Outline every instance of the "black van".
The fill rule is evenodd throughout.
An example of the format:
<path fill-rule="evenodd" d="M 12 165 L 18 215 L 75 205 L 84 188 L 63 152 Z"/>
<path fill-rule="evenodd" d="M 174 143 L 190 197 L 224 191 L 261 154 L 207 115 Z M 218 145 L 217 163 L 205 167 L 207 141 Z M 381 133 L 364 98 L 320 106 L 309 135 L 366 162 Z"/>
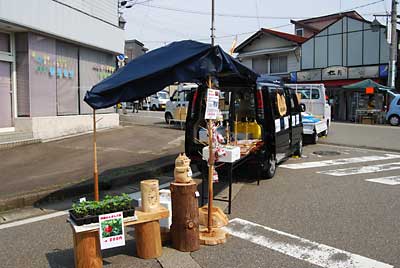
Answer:
<path fill-rule="evenodd" d="M 275 175 L 276 165 L 293 155 L 301 156 L 302 152 L 302 134 L 301 107 L 295 92 L 280 84 L 258 82 L 256 86 L 235 88 L 221 88 L 220 108 L 223 118 L 221 125 L 221 134 L 223 135 L 229 125 L 231 140 L 234 132 L 235 121 L 240 124 L 250 122 L 249 125 L 256 126 L 257 130 L 254 132 L 255 138 L 261 141 L 262 145 L 255 150 L 246 155 L 238 161 L 256 164 L 258 173 L 261 178 L 271 178 Z M 205 101 L 206 88 L 200 86 L 196 90 L 192 91 L 189 97 L 190 102 L 186 122 L 185 145 L 186 154 L 191 158 L 193 164 L 200 165 L 206 164 L 201 155 L 202 149 L 205 145 L 206 141 L 206 121 L 204 117 L 206 104 Z"/>

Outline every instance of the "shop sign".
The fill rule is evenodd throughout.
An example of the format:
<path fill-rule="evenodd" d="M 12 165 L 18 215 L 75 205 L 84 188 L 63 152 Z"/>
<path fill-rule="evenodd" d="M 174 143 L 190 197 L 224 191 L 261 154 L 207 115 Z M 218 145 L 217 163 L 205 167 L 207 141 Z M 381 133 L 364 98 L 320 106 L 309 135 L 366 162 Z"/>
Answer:
<path fill-rule="evenodd" d="M 298 82 L 313 81 L 321 81 L 321 71 L 320 69 L 316 69 L 314 70 L 313 70 L 297 72 L 297 80 Z"/>
<path fill-rule="evenodd" d="M 349 73 L 348 75 L 349 79 L 369 78 L 375 78 L 379 77 L 379 66 L 367 66 L 363 67 L 355 67 L 349 68 Z"/>
<path fill-rule="evenodd" d="M 31 55 L 33 59 L 36 64 L 36 68 L 35 69 L 37 73 L 47 74 L 51 77 L 57 76 L 59 78 L 67 78 L 71 79 L 74 78 L 75 74 L 74 70 L 68 67 L 68 60 L 62 57 L 58 57 L 57 60 L 54 60 L 54 56 L 51 56 L 47 54 L 40 54 L 35 51 L 32 51 Z"/>
<path fill-rule="evenodd" d="M 379 77 L 388 77 L 388 65 L 380 65 L 379 68 Z"/>
<path fill-rule="evenodd" d="M 105 214 L 99 216 L 99 234 L 101 249 L 107 249 L 126 245 L 125 244 L 125 237 L 123 221 L 123 212 L 114 212 L 116 213 Z"/>
<path fill-rule="evenodd" d="M 98 64 L 100 65 L 94 65 L 92 69 L 96 72 L 97 72 L 99 79 L 102 80 L 106 78 L 111 75 L 115 71 L 115 67 L 108 65 Z"/>
<path fill-rule="evenodd" d="M 332 66 L 334 67 L 329 67 L 322 70 L 322 80 L 336 80 L 347 79 L 347 76 L 348 72 L 347 67 L 339 66 Z"/>
<path fill-rule="evenodd" d="M 206 111 L 205 112 L 205 119 L 216 119 L 218 115 L 219 111 L 219 99 L 220 91 L 218 90 L 210 89 L 210 87 L 207 91 Z"/>

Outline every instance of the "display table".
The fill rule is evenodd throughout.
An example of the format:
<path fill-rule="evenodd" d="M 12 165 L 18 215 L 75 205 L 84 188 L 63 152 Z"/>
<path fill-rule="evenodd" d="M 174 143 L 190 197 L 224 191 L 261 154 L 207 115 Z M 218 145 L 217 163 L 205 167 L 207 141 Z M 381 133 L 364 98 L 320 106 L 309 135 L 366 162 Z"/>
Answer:
<path fill-rule="evenodd" d="M 162 255 L 162 251 L 161 238 L 159 220 L 165 218 L 169 217 L 169 210 L 160 206 L 159 210 L 154 212 L 144 212 L 139 208 L 135 208 L 135 216 L 124 218 L 124 227 L 135 225 L 135 237 L 137 253 L 138 257 L 146 259 L 151 258 L 156 258 Z M 68 218 L 67 221 L 69 222 L 73 232 L 75 267 L 78 268 L 95 268 L 102 267 L 103 263 L 101 254 L 99 236 L 99 223 L 88 224 L 80 226 L 76 225 L 72 219 Z"/>

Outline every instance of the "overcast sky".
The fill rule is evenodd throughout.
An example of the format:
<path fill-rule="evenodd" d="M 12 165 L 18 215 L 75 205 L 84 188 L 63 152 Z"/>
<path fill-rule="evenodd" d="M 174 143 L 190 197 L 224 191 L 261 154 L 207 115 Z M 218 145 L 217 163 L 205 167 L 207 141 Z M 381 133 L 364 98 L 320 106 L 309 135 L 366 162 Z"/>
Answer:
<path fill-rule="evenodd" d="M 293 34 L 294 26 L 290 24 L 290 19 L 300 19 L 318 16 L 354 9 L 368 20 L 373 20 L 372 14 L 380 14 L 390 12 L 391 0 L 284 0 L 215 0 L 215 13 L 216 43 L 228 51 L 236 35 L 238 36 L 238 44 L 254 33 L 260 28 L 270 28 Z M 126 39 L 136 39 L 142 42 L 151 50 L 177 40 L 190 39 L 210 43 L 211 0 L 132 0 L 138 3 L 129 9 L 123 9 L 123 14 L 127 22 L 125 34 Z M 386 19 L 378 18 L 384 25 Z"/>

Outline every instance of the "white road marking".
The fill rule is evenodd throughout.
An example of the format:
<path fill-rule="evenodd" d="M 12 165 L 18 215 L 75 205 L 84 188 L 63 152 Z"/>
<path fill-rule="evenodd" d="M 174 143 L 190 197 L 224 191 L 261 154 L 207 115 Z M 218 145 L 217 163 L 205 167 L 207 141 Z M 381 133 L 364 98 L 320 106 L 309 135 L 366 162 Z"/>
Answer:
<path fill-rule="evenodd" d="M 385 177 L 370 179 L 366 179 L 366 181 L 374 182 L 383 184 L 392 185 L 396 185 L 400 184 L 400 176 L 388 176 L 390 177 Z"/>
<path fill-rule="evenodd" d="M 10 228 L 19 226 L 36 222 L 53 218 L 69 214 L 70 213 L 66 210 L 67 211 L 61 211 L 53 213 L 35 217 L 30 218 L 23 220 L 13 222 L 0 225 L 0 230 Z"/>
<path fill-rule="evenodd" d="M 400 169 L 400 162 L 397 162 L 393 163 L 389 163 L 377 165 L 368 166 L 356 167 L 341 169 L 322 171 L 317 172 L 317 173 L 322 174 L 336 176 L 344 176 L 361 174 L 374 173 L 387 171 L 396 170 Z"/>
<path fill-rule="evenodd" d="M 376 156 L 368 156 L 349 158 L 340 159 L 336 159 L 320 161 L 308 162 L 293 164 L 288 164 L 280 165 L 280 167 L 282 167 L 292 169 L 300 169 L 313 168 L 331 166 L 349 164 L 356 163 L 360 163 L 374 161 L 391 160 L 400 158 L 400 155 L 396 154 L 384 154 L 386 155 Z"/>
<path fill-rule="evenodd" d="M 231 220 L 229 225 L 223 228 L 226 231 L 232 235 L 240 238 L 301 260 L 323 267 L 330 268 L 391 268 L 394 266 L 365 257 L 311 241 L 300 237 L 277 230 L 235 217 L 235 219 Z"/>

